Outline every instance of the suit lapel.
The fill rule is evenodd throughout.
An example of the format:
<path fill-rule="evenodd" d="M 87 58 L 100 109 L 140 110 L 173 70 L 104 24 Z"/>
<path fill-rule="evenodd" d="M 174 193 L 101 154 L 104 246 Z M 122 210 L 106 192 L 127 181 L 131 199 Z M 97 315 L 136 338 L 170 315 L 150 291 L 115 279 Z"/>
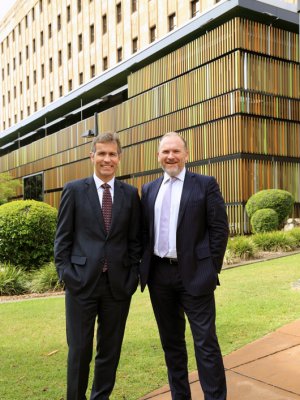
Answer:
<path fill-rule="evenodd" d="M 101 231 L 106 236 L 106 232 L 104 226 L 104 221 L 102 213 L 101 207 L 97 190 L 93 177 L 90 177 L 85 180 L 85 182 L 87 186 L 87 196 L 89 201 L 91 205 L 91 208 L 95 214 L 95 217 L 97 221 L 98 226 L 100 227 Z"/>
<path fill-rule="evenodd" d="M 150 233 L 151 237 L 154 237 L 154 227 L 155 203 L 158 192 L 163 180 L 163 176 L 153 182 L 151 187 L 151 191 L 149 191 L 149 217 L 151 231 Z"/>
<path fill-rule="evenodd" d="M 115 178 L 114 189 L 114 194 L 112 210 L 112 218 L 110 232 L 113 230 L 117 223 L 120 211 L 121 211 L 123 202 L 124 202 L 124 191 L 122 182 L 121 182 L 116 179 Z"/>
<path fill-rule="evenodd" d="M 181 198 L 179 210 L 177 228 L 180 224 L 187 206 L 190 195 L 194 187 L 194 174 L 189 172 L 190 171 L 186 171 L 185 179 L 183 185 L 182 193 Z"/>

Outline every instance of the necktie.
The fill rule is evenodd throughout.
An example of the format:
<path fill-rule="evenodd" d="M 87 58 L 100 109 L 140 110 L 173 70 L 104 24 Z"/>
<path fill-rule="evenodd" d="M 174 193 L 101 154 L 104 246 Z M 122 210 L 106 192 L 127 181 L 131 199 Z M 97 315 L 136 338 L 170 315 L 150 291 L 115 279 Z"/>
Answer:
<path fill-rule="evenodd" d="M 106 231 L 108 234 L 110 227 L 111 223 L 112 211 L 112 200 L 110 190 L 110 185 L 106 183 L 105 183 L 100 186 L 104 189 L 102 201 L 102 210 L 104 221 Z M 104 272 L 106 272 L 108 268 L 108 263 L 106 258 L 104 262 L 102 270 Z"/>
<path fill-rule="evenodd" d="M 160 220 L 159 226 L 158 247 L 158 252 L 160 257 L 165 257 L 169 250 L 169 232 L 170 214 L 171 204 L 172 186 L 176 179 L 175 177 L 171 177 L 167 183 L 165 183 L 167 186 L 162 200 Z"/>
<path fill-rule="evenodd" d="M 104 221 L 106 232 L 109 232 L 110 227 L 111 223 L 112 211 L 112 200 L 110 190 L 110 185 L 106 183 L 105 183 L 100 186 L 104 189 L 102 201 L 102 210 Z"/>

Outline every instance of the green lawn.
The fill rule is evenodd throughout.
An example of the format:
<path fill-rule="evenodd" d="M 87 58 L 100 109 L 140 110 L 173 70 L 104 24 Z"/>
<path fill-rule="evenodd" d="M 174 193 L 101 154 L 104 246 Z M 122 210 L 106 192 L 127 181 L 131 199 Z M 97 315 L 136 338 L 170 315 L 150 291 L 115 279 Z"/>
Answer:
<path fill-rule="evenodd" d="M 0 340 L 0 400 L 65 400 L 66 355 L 67 351 L 65 336 L 64 298 L 43 298 L 20 302 L 0 304 L 0 319 L 1 323 Z M 300 254 L 222 271 L 221 277 L 221 286 L 216 290 L 217 310 L 217 328 L 223 355 L 232 351 L 299 317 L 300 313 L 300 291 L 293 290 L 291 284 L 300 278 Z M 154 389 L 166 383 L 167 379 L 162 352 L 148 294 L 138 292 L 134 295 L 128 321 L 117 381 L 112 400 L 135 400 Z M 188 329 L 187 338 L 190 357 L 190 370 L 195 369 L 191 336 Z"/>

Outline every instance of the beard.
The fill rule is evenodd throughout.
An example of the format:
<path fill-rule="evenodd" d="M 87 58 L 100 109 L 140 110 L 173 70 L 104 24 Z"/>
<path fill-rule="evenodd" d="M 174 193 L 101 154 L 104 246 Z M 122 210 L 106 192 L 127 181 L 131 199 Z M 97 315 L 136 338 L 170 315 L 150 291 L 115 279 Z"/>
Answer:
<path fill-rule="evenodd" d="M 163 169 L 170 177 L 174 177 L 178 175 L 181 171 L 180 167 L 177 165 L 169 164 L 162 167 Z"/>

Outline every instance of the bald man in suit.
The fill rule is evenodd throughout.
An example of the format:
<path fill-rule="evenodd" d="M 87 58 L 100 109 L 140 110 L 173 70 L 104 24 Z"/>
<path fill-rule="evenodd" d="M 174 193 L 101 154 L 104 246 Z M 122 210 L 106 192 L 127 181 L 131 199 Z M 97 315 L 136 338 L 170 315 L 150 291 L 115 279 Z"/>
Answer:
<path fill-rule="evenodd" d="M 148 285 L 152 304 L 165 356 L 170 387 L 173 400 L 191 400 L 191 393 L 188 379 L 187 356 L 185 337 L 185 314 L 189 321 L 194 341 L 194 345 L 199 377 L 205 400 L 226 400 L 226 381 L 222 357 L 216 333 L 215 320 L 216 315 L 215 306 L 214 291 L 219 283 L 218 276 L 220 272 L 228 238 L 228 224 L 224 201 L 216 181 L 213 177 L 196 174 L 187 170 L 185 164 L 188 159 L 188 152 L 185 140 L 174 131 L 162 136 L 158 151 L 158 159 L 164 171 L 164 176 L 143 186 L 142 191 L 142 206 L 144 225 L 144 248 L 140 269 L 141 289 Z M 165 250 L 163 244 L 167 240 Z"/>

